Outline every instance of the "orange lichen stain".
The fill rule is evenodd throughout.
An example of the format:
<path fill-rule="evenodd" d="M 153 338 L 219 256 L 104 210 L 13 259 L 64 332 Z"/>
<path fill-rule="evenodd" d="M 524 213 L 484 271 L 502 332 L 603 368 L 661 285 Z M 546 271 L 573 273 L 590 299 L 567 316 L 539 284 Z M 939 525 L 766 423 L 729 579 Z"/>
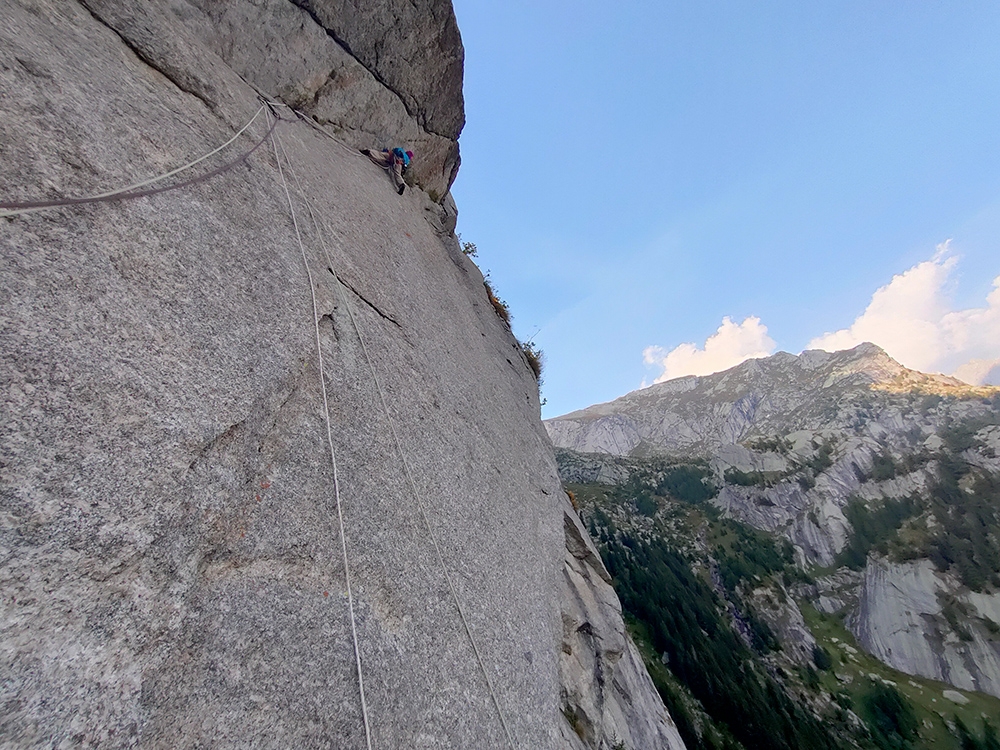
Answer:
<path fill-rule="evenodd" d="M 261 481 L 260 485 L 262 489 L 267 489 L 271 486 L 271 482 L 268 480 L 265 480 Z"/>

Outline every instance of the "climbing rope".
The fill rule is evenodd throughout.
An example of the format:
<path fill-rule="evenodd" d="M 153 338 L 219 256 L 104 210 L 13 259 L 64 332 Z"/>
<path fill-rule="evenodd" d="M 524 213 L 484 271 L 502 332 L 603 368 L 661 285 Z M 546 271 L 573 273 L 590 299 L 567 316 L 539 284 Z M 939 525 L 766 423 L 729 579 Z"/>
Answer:
<path fill-rule="evenodd" d="M 297 176 L 291 166 L 291 161 L 283 148 L 283 144 L 279 139 L 278 144 L 284 156 L 291 180 L 297 191 L 301 200 L 305 205 L 309 214 L 315 234 L 319 238 L 327 264 L 327 268 L 337 279 L 337 287 L 339 291 L 339 295 L 344 301 L 350 313 L 350 300 L 334 270 L 334 266 L 311 204 L 305 197 L 305 192 L 302 188 Z M 419 533 L 417 528 L 408 516 L 407 521 L 415 536 Z M 427 572 L 421 561 L 417 559 L 416 563 L 423 573 Z M 362 347 L 365 344 L 362 339 Z"/>
<path fill-rule="evenodd" d="M 123 200 L 129 200 L 187 187 L 206 181 L 227 171 L 244 162 L 266 141 L 277 125 L 277 119 L 264 137 L 251 148 L 235 159 L 208 173 L 172 185 L 143 190 L 141 188 L 154 184 L 191 168 L 220 152 L 237 140 L 256 120 L 267 107 L 263 104 L 253 117 L 231 138 L 220 146 L 206 154 L 182 166 L 168 172 L 131 185 L 95 195 L 76 198 L 66 198 L 55 200 L 20 202 L 0 202 L 0 218 L 14 216 L 53 208 Z"/>
<path fill-rule="evenodd" d="M 301 120 L 307 124 L 319 133 L 329 139 L 339 147 L 353 155 L 357 153 L 356 149 L 350 148 L 343 143 L 340 139 L 330 133 L 320 125 L 311 117 L 307 116 L 305 113 L 286 104 L 278 102 L 267 102 L 274 106 L 281 106 L 287 108 Z"/>
<path fill-rule="evenodd" d="M 319 324 L 319 315 L 313 278 L 309 265 L 292 201 L 278 152 L 280 141 L 272 126 L 269 132 L 276 161 L 292 219 L 310 287 L 317 354 L 318 368 L 323 402 L 327 441 L 333 469 L 333 484 L 340 534 L 353 644 L 355 656 L 362 712 L 368 750 L 373 750 L 371 732 L 363 680 L 363 676 L 351 585 L 344 523 L 339 490 L 338 470 L 335 451 L 333 443 L 330 413 L 323 360 Z"/>
<path fill-rule="evenodd" d="M 517 748 L 490 677 L 444 560 L 442 551 L 423 505 L 387 403 L 386 398 L 363 335 L 355 317 L 349 297 L 338 275 L 333 272 L 336 281 L 353 327 L 357 335 L 384 412 L 412 494 L 435 551 L 438 563 L 484 678 L 507 740 L 512 750 Z M 320 240 L 330 270 L 334 271 L 334 266 L 325 240 L 309 201 L 300 186 L 279 138 L 278 143 L 284 155 L 289 172 L 312 219 L 316 233 Z M 327 137 L 333 137 L 321 130 Z"/>

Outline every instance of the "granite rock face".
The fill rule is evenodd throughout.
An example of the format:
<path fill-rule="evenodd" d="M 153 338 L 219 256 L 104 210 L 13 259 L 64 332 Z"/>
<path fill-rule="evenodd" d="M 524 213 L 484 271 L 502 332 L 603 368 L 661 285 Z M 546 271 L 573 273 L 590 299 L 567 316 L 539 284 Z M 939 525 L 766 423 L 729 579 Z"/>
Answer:
<path fill-rule="evenodd" d="M 857 613 L 850 621 L 851 629 L 864 649 L 900 671 L 946 682 L 965 690 L 976 690 L 1000 696 L 1000 638 L 985 625 L 991 622 L 1000 625 L 1000 594 L 965 593 L 953 598 L 959 585 L 936 571 L 929 560 L 919 560 L 909 563 L 893 563 L 883 560 L 870 560 L 865 572 Z M 949 600 L 966 614 L 958 628 L 950 624 L 945 609 Z"/>
<path fill-rule="evenodd" d="M 386 0 L 376 3 L 353 0 L 294 0 L 321 23 L 329 34 L 403 101 L 424 128 L 443 137 L 457 139 L 464 125 L 463 75 L 464 53 L 451 0 Z"/>
<path fill-rule="evenodd" d="M 785 656 L 792 661 L 802 665 L 809 665 L 813 663 L 813 650 L 816 644 L 815 638 L 806 625 L 803 617 L 795 601 L 790 597 L 784 595 L 784 591 L 779 595 L 771 588 L 759 588 L 752 591 L 749 598 L 754 609 L 768 626 L 780 642 Z"/>
<path fill-rule="evenodd" d="M 0 591 L 0 738 L 17 747 L 365 747 L 337 505 L 339 497 L 367 704 L 376 748 L 508 748 L 489 683 L 518 748 L 580 747 L 564 715 L 569 679 L 582 704 L 613 706 L 594 716 L 596 737 L 639 737 L 664 716 L 640 666 L 620 658 L 615 673 L 631 699 L 607 698 L 608 686 L 565 672 L 565 612 L 579 616 L 578 591 L 567 582 L 567 511 L 550 446 L 540 422 L 537 385 L 518 346 L 485 297 L 481 275 L 452 236 L 454 208 L 414 189 L 398 197 L 382 172 L 352 148 L 347 125 L 338 142 L 282 111 L 270 143 L 263 113 L 229 150 L 192 171 L 200 175 L 262 141 L 245 162 L 206 182 L 152 197 L 0 218 Z M 343 97 L 371 90 L 367 123 L 388 127 L 405 107 L 294 4 L 15 0 L 0 7 L 0 196 L 9 201 L 93 194 L 168 171 L 223 144 L 258 111 L 257 90 L 279 96 L 280 82 L 305 81 L 328 66 L 359 76 Z M 605 606 L 593 620 L 594 637 L 619 643 L 622 623 Z M 286 61 L 288 68 L 248 76 L 257 54 Z M 406 115 L 422 133 L 437 105 L 428 102 L 425 115 Z M 457 598 L 482 659 L 481 669 L 457 607 Z M 604 581 L 596 595 L 615 609 Z"/>

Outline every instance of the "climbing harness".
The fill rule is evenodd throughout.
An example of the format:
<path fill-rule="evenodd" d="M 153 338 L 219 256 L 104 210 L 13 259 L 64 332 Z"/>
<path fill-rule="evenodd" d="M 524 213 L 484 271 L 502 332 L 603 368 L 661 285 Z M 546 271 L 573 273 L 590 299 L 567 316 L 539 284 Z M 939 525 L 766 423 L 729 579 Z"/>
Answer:
<path fill-rule="evenodd" d="M 145 190 L 141 189 L 187 170 L 225 149 L 247 130 L 265 109 L 263 104 L 250 121 L 225 143 L 206 154 L 182 166 L 161 175 L 115 190 L 90 196 L 43 201 L 15 202 L 0 202 L 0 218 L 13 216 L 52 208 L 135 199 L 192 186 L 224 173 L 244 162 L 261 146 L 265 143 L 277 124 L 276 119 L 267 134 L 251 148 L 235 159 L 205 174 L 174 184 Z"/>
<path fill-rule="evenodd" d="M 326 386 L 319 325 L 319 315 L 314 283 L 305 250 L 304 245 L 278 151 L 279 138 L 275 135 L 273 125 L 269 133 L 275 157 L 309 283 L 312 303 L 314 328 L 317 351 L 318 370 L 321 387 L 328 446 L 333 470 L 333 486 L 338 519 L 349 611 L 363 719 L 368 750 L 372 750 L 372 742 L 370 725 L 364 688 L 363 675 L 353 602 L 346 542 L 345 528 L 339 492 L 338 470 L 333 440 L 328 396 Z"/>
<path fill-rule="evenodd" d="M 363 335 L 355 317 L 350 300 L 339 277 L 334 271 L 333 275 L 339 288 L 352 325 L 361 345 L 364 356 L 376 387 L 384 414 L 389 425 L 395 447 L 399 455 L 413 497 L 434 548 L 438 564 L 453 600 L 483 676 L 507 740 L 512 750 L 517 748 L 490 677 L 444 560 L 442 551 L 424 508 L 386 400 L 385 395 Z M 285 159 L 289 172 L 312 219 L 316 233 L 320 240 L 330 271 L 335 270 L 332 260 L 315 215 L 295 176 L 280 139 L 276 137 Z"/>

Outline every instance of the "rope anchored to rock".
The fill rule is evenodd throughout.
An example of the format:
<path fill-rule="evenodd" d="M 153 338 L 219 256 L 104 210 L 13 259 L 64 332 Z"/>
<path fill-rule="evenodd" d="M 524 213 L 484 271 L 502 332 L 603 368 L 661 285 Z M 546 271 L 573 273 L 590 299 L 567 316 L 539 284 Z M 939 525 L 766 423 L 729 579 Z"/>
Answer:
<path fill-rule="evenodd" d="M 323 403 L 327 442 L 333 470 L 333 487 L 340 535 L 353 645 L 354 649 L 363 720 L 368 750 L 372 750 L 372 738 L 364 687 L 363 673 L 350 578 L 345 528 L 339 490 L 338 468 L 332 435 L 329 402 L 326 383 L 319 324 L 319 314 L 313 277 L 308 262 L 304 245 L 278 151 L 280 141 L 275 134 L 273 125 L 269 132 L 281 182 L 285 193 L 310 288 L 319 377 Z M 282 155 L 285 150 L 281 147 Z"/>

